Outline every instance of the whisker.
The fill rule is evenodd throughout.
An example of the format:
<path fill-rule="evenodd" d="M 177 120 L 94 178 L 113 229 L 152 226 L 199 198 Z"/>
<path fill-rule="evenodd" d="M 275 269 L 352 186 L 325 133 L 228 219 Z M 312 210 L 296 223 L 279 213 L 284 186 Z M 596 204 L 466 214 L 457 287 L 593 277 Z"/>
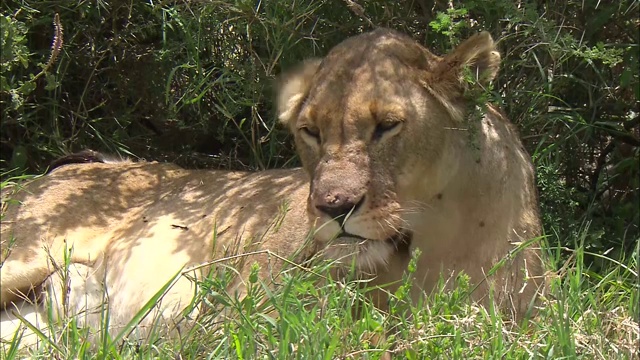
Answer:
<path fill-rule="evenodd" d="M 408 225 L 410 225 L 408 221 L 402 218 L 400 215 L 396 214 L 390 214 L 390 218 L 396 221 L 395 222 L 395 223 L 401 225 L 401 227 L 411 227 Z M 398 226 L 391 223 L 389 219 L 385 219 L 393 229 L 397 232 L 399 231 Z"/>
<path fill-rule="evenodd" d="M 379 227 L 382 235 L 383 234 L 385 233 L 385 226 L 378 220 L 376 220 L 376 223 Z"/>
<path fill-rule="evenodd" d="M 396 225 L 389 220 L 387 219 L 383 220 L 386 222 L 387 226 L 393 230 L 395 232 L 399 232 L 399 229 L 395 226 Z"/>

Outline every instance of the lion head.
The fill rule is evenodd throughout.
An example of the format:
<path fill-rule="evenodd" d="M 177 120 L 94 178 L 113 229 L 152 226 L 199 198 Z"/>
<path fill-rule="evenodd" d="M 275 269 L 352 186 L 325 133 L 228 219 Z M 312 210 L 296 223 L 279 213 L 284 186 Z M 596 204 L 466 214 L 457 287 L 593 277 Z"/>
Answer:
<path fill-rule="evenodd" d="M 331 257 L 339 259 L 355 254 L 357 267 L 373 271 L 379 264 L 385 264 L 396 250 L 411 240 L 412 230 L 419 219 L 412 216 L 425 202 L 439 194 L 457 170 L 455 148 L 450 129 L 459 128 L 467 106 L 464 95 L 467 84 L 463 77 L 470 72 L 476 76 L 479 85 L 487 84 L 495 76 L 500 60 L 492 39 L 487 32 L 475 35 L 444 57 L 436 56 L 407 36 L 388 29 L 380 29 L 350 38 L 332 49 L 325 58 L 309 60 L 281 79 L 278 103 L 279 119 L 288 126 L 295 138 L 296 147 L 304 167 L 312 179 L 307 206 L 308 214 L 317 227 L 316 240 L 330 245 L 328 251 Z"/>

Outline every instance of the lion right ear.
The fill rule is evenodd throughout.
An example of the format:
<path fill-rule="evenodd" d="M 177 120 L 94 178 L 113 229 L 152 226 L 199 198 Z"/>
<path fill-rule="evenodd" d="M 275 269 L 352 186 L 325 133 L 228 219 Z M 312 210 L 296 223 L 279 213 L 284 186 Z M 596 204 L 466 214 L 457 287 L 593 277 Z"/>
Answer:
<path fill-rule="evenodd" d="M 501 58 L 499 53 L 496 49 L 494 41 L 488 32 L 482 32 L 472 36 L 457 47 L 450 53 L 443 57 L 430 73 L 425 82 L 439 94 L 456 95 L 460 95 L 469 85 L 468 80 L 470 80 L 482 86 L 488 85 L 495 77 L 499 67 Z M 465 69 L 467 75 L 471 75 L 472 79 L 465 79 Z"/>
<path fill-rule="evenodd" d="M 310 89 L 312 80 L 318 69 L 322 59 L 314 58 L 305 61 L 291 71 L 279 76 L 277 83 L 277 112 L 279 120 L 286 125 L 291 126 L 291 121 L 299 111 L 304 100 L 307 96 Z"/>
<path fill-rule="evenodd" d="M 500 65 L 501 57 L 496 48 L 495 42 L 488 32 L 484 31 L 470 37 L 453 50 L 454 51 L 444 57 L 444 61 L 446 65 L 455 70 L 459 71 L 464 67 L 468 68 L 475 81 L 482 85 L 486 85 L 494 79 L 498 71 Z M 463 75 L 459 73 L 458 76 Z"/>

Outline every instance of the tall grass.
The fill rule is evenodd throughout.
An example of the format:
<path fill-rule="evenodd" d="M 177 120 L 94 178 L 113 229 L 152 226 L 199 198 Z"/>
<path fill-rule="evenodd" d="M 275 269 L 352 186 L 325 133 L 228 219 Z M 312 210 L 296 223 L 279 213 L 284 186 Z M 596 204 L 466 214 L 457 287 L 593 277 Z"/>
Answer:
<path fill-rule="evenodd" d="M 577 359 L 637 359 L 640 330 L 638 326 L 638 303 L 640 292 L 638 281 L 638 246 L 624 263 L 602 256 L 609 264 L 605 272 L 593 273 L 584 262 L 583 236 L 590 230 L 586 224 L 575 239 L 576 247 L 570 250 L 558 244 L 569 241 L 549 235 L 546 245 L 550 283 L 550 290 L 537 307 L 537 315 L 522 324 L 513 324 L 492 307 L 486 308 L 471 303 L 467 295 L 472 286 L 463 274 L 451 279 L 443 279 L 440 288 L 418 303 L 407 302 L 404 292 L 411 284 L 408 279 L 391 298 L 389 312 L 381 312 L 366 300 L 369 288 L 359 281 L 336 282 L 323 280 L 331 264 L 319 263 L 306 270 L 291 266 L 280 273 L 277 287 L 266 286 L 257 275 L 258 268 L 253 266 L 246 297 L 239 298 L 227 289 L 236 273 L 232 268 L 222 268 L 199 282 L 197 298 L 208 311 L 197 319 L 197 325 L 172 339 L 152 334 L 148 339 L 132 341 L 123 336 L 134 330 L 134 322 L 113 339 L 101 331 L 92 348 L 86 340 L 89 329 L 79 328 L 73 317 L 54 324 L 56 336 L 41 335 L 40 348 L 30 353 L 16 351 L 20 337 L 3 347 L 3 359 L 34 358 L 86 359 L 114 358 L 208 359 L 378 359 L 388 352 L 397 358 L 416 359 L 530 358 Z M 140 311 L 141 316 L 149 312 L 162 295 L 162 291 Z M 444 290 L 444 283 L 456 281 L 455 290 Z M 108 326 L 108 314 L 104 315 L 103 329 Z M 356 305 L 359 309 L 357 316 L 353 310 Z"/>

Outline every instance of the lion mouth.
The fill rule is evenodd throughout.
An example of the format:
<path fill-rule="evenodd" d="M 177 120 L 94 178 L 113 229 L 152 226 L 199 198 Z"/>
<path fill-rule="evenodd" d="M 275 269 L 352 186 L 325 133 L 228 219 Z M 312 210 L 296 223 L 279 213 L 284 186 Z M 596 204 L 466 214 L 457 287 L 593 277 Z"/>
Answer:
<path fill-rule="evenodd" d="M 402 229 L 393 235 L 384 240 L 385 243 L 392 245 L 397 252 L 408 252 L 410 245 L 412 241 L 413 234 L 410 230 Z M 349 233 L 343 230 L 341 233 L 336 236 L 335 240 L 351 243 L 356 242 L 365 243 L 371 241 L 377 241 L 379 240 L 374 240 L 360 236 L 360 235 Z"/>
<path fill-rule="evenodd" d="M 413 235 L 411 231 L 405 229 L 401 229 L 401 230 L 384 241 L 394 246 L 395 250 L 403 253 L 408 252 L 412 241 Z"/>

